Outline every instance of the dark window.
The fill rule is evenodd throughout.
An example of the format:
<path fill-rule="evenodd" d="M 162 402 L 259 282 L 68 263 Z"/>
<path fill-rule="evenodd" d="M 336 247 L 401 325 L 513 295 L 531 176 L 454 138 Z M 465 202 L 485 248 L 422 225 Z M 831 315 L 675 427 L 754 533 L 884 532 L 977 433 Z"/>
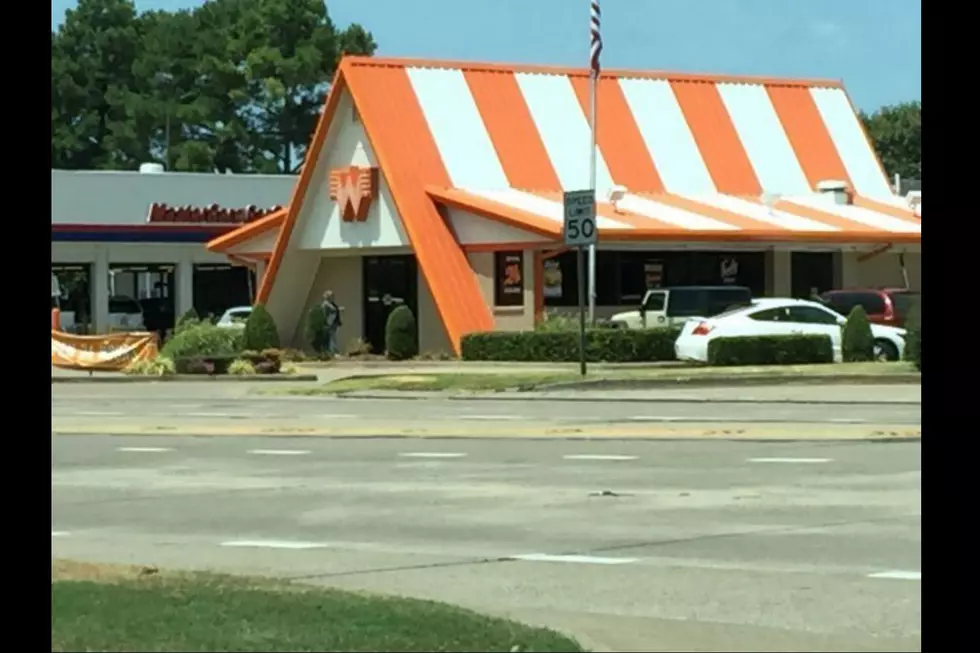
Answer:
<path fill-rule="evenodd" d="M 663 311 L 665 306 L 666 294 L 663 292 L 654 292 L 647 297 L 643 308 L 648 311 Z"/>
<path fill-rule="evenodd" d="M 227 309 L 238 306 L 247 306 L 252 304 L 255 276 L 252 270 L 244 266 L 234 266 L 226 264 L 194 264 L 193 269 L 193 306 L 198 315 L 204 318 L 211 316 L 215 319 L 219 318 Z"/>
<path fill-rule="evenodd" d="M 110 293 L 114 301 L 126 298 L 139 301 L 140 310 L 132 311 L 128 309 L 118 313 L 142 312 L 144 325 L 147 331 L 162 333 L 174 326 L 175 278 L 175 266 L 167 264 L 153 264 L 122 263 L 110 265 Z M 110 313 L 118 312 L 113 310 L 110 303 Z"/>
<path fill-rule="evenodd" d="M 109 314 L 141 314 L 142 310 L 138 302 L 128 297 L 119 296 L 110 298 L 109 303 Z"/>
<path fill-rule="evenodd" d="M 706 290 L 700 289 L 688 289 L 677 288 L 671 289 L 670 293 L 667 314 L 672 317 L 685 317 L 704 316 L 705 308 Z"/>
<path fill-rule="evenodd" d="M 613 305 L 630 304 L 636 305 L 641 301 L 647 288 L 646 277 L 646 255 L 641 253 L 627 253 L 623 252 L 617 257 L 620 277 L 617 296 Z"/>
<path fill-rule="evenodd" d="M 66 320 L 68 330 L 81 334 L 87 334 L 91 332 L 91 291 L 90 276 L 91 268 L 90 264 L 69 264 L 52 264 L 52 273 L 58 280 L 60 292 L 60 308 L 63 314 L 70 313 L 70 319 Z M 52 302 L 54 308 L 54 298 Z"/>
<path fill-rule="evenodd" d="M 767 309 L 749 314 L 750 319 L 758 321 L 781 322 L 785 322 L 789 321 L 788 310 L 786 307 L 775 308 Z"/>
<path fill-rule="evenodd" d="M 920 293 L 912 292 L 896 292 L 888 294 L 891 300 L 895 311 L 899 319 L 903 321 L 912 307 L 914 303 L 920 299 Z"/>
<path fill-rule="evenodd" d="M 819 308 L 808 306 L 796 306 L 789 309 L 789 319 L 793 322 L 809 324 L 818 324 L 833 325 L 838 324 L 837 318 L 832 314 Z"/>
<path fill-rule="evenodd" d="M 715 289 L 707 291 L 707 305 L 704 317 L 711 317 L 719 314 L 737 306 L 744 306 L 750 304 L 752 295 L 750 290 L 746 288 L 733 288 L 731 289 Z"/>
<path fill-rule="evenodd" d="M 822 296 L 822 299 L 827 306 L 842 315 L 846 316 L 857 303 L 858 297 L 853 293 L 836 292 L 838 293 L 828 293 Z"/>
<path fill-rule="evenodd" d="M 495 252 L 495 288 L 495 306 L 511 307 L 524 306 L 524 298 L 523 252 L 518 251 Z"/>
<path fill-rule="evenodd" d="M 886 312 L 886 306 L 885 301 L 882 295 L 878 293 L 858 293 L 857 303 L 863 306 L 867 314 L 874 314 L 879 315 Z"/>

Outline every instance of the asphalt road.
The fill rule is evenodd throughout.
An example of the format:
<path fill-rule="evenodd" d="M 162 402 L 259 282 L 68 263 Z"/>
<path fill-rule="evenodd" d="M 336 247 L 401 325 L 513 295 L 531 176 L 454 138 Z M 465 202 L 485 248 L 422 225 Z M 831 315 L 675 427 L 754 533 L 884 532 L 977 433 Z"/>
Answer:
<path fill-rule="evenodd" d="M 86 560 L 270 574 L 337 586 L 439 599 L 572 632 L 587 645 L 603 650 L 920 651 L 920 445 L 916 441 L 891 443 L 542 441 L 143 437 L 56 436 L 52 445 L 52 556 Z M 63 402 L 54 410 L 75 409 Z"/>

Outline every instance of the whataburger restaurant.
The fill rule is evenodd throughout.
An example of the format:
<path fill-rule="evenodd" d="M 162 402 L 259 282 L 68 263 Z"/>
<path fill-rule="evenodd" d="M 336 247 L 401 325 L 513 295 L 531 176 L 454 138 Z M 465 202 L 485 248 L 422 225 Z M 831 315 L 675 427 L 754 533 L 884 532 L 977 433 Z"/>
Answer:
<path fill-rule="evenodd" d="M 305 313 L 330 288 L 344 309 L 342 345 L 361 337 L 379 348 L 388 309 L 402 301 L 417 314 L 421 351 L 458 351 L 461 336 L 473 331 L 530 329 L 548 306 L 559 310 L 574 305 L 576 268 L 562 245 L 562 191 L 589 188 L 589 82 L 587 70 L 348 57 L 341 63 L 288 207 L 209 242 L 208 249 L 257 262 L 261 276 L 256 300 L 272 312 L 285 342 L 301 343 Z M 737 282 L 760 294 L 784 296 L 812 288 L 919 285 L 921 210 L 894 194 L 847 95 L 839 82 L 682 75 L 657 72 L 604 71 L 598 85 L 597 177 L 598 245 L 596 287 L 599 316 L 635 305 L 646 286 Z M 606 200 L 614 187 L 626 193 L 614 203 Z"/>

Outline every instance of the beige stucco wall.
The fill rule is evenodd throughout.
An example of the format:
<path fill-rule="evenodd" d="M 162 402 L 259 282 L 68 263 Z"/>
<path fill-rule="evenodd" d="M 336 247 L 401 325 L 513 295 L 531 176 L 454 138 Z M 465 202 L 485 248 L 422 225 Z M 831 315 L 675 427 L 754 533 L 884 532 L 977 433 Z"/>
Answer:
<path fill-rule="evenodd" d="M 845 252 L 841 257 L 841 287 L 846 288 L 904 287 L 904 282 L 899 254 L 887 252 L 860 262 L 860 254 L 856 252 Z M 904 259 L 910 287 L 914 290 L 921 290 L 921 253 L 906 253 Z"/>
<path fill-rule="evenodd" d="M 336 302 L 342 309 L 342 325 L 338 333 L 338 344 L 342 352 L 347 351 L 363 333 L 363 283 L 361 256 L 345 256 L 343 257 L 322 257 L 319 264 L 304 305 L 302 316 L 294 330 L 292 341 L 294 347 L 308 349 L 304 333 L 306 315 L 311 308 L 322 300 L 323 292 L 328 289 L 333 290 Z"/>
<path fill-rule="evenodd" d="M 432 294 L 421 270 L 419 270 L 417 283 L 418 289 L 418 310 L 417 320 L 419 343 L 419 352 L 423 354 L 445 353 L 452 354 L 453 350 L 439 314 Z"/>
<path fill-rule="evenodd" d="M 524 307 L 493 307 L 494 299 L 494 254 L 490 252 L 471 253 L 467 255 L 472 270 L 477 276 L 483 297 L 488 306 L 492 306 L 496 329 L 506 331 L 533 330 L 534 326 L 534 257 L 532 251 L 524 251 L 523 256 L 524 294 Z"/>

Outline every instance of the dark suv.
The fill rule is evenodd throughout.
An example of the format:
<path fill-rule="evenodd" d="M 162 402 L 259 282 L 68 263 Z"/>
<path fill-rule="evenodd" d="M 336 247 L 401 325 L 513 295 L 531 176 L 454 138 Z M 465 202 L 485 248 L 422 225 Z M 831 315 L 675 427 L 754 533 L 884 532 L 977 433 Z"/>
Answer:
<path fill-rule="evenodd" d="M 919 292 L 906 289 L 856 289 L 852 290 L 833 290 L 823 293 L 820 298 L 826 305 L 846 317 L 855 306 L 861 305 L 867 314 L 870 322 L 890 326 L 903 327 L 908 313 L 913 304 L 921 297 Z"/>

